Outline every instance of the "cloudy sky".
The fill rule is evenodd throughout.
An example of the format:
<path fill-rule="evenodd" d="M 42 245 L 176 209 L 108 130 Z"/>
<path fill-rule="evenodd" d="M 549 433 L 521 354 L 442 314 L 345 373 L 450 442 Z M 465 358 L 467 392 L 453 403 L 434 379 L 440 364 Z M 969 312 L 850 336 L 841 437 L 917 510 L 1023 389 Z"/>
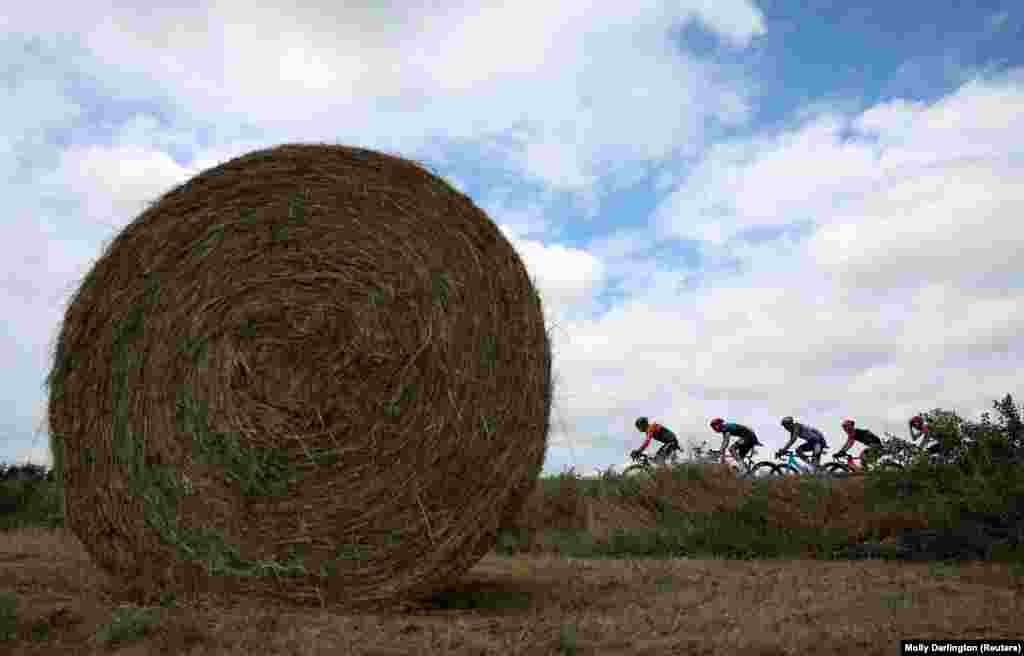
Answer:
<path fill-rule="evenodd" d="M 260 7 L 238 0 L 187 3 L 37 0 L 8 7 L 0 18 L 0 223 L 0 307 L 5 315 L 0 378 L 0 461 L 48 462 L 44 380 L 66 301 L 105 243 L 162 192 L 211 166 L 254 149 L 285 142 L 328 141 L 388 150 L 424 161 L 484 207 L 511 239 L 541 288 L 555 345 L 556 401 L 547 472 L 618 465 L 642 440 L 632 420 L 646 414 L 688 439 L 718 441 L 706 425 L 714 415 L 749 425 L 772 447 L 785 441 L 777 419 L 788 413 L 821 428 L 838 447 L 841 420 L 848 416 L 877 431 L 904 432 L 909 415 L 939 406 L 974 418 L 997 398 L 1021 390 L 1024 332 L 1024 11 L 1017 2 L 860 3 L 792 0 L 479 1 L 309 2 L 304 9 Z"/>

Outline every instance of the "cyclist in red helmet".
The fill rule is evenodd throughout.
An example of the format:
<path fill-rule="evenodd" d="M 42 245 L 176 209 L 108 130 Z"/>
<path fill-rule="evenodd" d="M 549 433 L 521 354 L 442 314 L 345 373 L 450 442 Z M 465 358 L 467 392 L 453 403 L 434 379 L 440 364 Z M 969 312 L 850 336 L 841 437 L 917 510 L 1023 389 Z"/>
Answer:
<path fill-rule="evenodd" d="M 939 455 L 943 452 L 945 447 L 932 433 L 928 424 L 921 415 L 916 415 L 910 419 L 909 424 L 911 440 L 914 441 L 920 440 L 920 447 L 933 455 Z M 931 439 L 932 444 L 926 446 Z"/>
<path fill-rule="evenodd" d="M 842 422 L 842 427 L 848 438 L 846 444 L 837 451 L 836 455 L 841 456 L 845 456 L 848 450 L 853 446 L 856 441 L 866 446 L 861 456 L 864 465 L 870 467 L 881 456 L 882 444 L 882 440 L 875 434 L 869 430 L 861 428 L 857 428 L 853 419 L 848 419 Z"/>
<path fill-rule="evenodd" d="M 652 440 L 659 442 L 661 445 L 654 457 L 655 462 L 663 463 L 676 452 L 681 449 L 676 435 L 666 427 L 655 422 L 649 422 L 647 417 L 641 417 L 636 420 L 635 425 L 638 430 L 645 433 L 645 439 L 640 448 L 631 452 L 631 457 L 635 460 L 644 452 Z"/>
<path fill-rule="evenodd" d="M 910 436 L 912 441 L 923 439 L 922 444 L 923 448 L 929 432 L 929 428 L 921 415 L 916 415 L 909 420 Z"/>
<path fill-rule="evenodd" d="M 734 423 L 726 422 L 721 418 L 714 418 L 710 424 L 712 430 L 723 435 L 720 461 L 724 463 L 727 448 L 736 460 L 741 461 L 757 446 L 761 445 L 755 433 L 747 427 Z M 733 445 L 729 447 L 730 436 L 734 436 L 738 439 Z"/>

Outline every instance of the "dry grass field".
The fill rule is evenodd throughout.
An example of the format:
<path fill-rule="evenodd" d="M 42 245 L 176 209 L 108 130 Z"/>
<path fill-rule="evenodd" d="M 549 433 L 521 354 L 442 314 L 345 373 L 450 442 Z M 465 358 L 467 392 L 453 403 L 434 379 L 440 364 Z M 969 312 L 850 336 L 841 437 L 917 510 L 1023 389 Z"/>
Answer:
<path fill-rule="evenodd" d="M 17 619 L 10 654 L 241 654 L 397 656 L 403 654 L 684 654 L 856 654 L 894 654 L 900 638 L 1020 637 L 1024 579 L 1004 564 L 984 563 L 955 566 L 868 561 L 851 562 L 806 560 L 734 561 L 711 559 L 576 559 L 557 556 L 489 556 L 443 596 L 385 613 L 359 614 L 213 599 L 182 600 L 170 607 L 138 610 L 91 562 L 75 537 L 63 530 L 24 529 L 5 534 L 0 542 L 0 588 L 17 594 Z"/>

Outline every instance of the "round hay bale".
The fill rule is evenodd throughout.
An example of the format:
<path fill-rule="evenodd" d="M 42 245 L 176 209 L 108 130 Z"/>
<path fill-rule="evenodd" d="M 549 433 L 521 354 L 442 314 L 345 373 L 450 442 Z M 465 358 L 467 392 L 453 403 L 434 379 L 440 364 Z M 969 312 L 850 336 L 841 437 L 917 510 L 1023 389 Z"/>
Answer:
<path fill-rule="evenodd" d="M 540 299 L 518 254 L 481 209 L 434 174 L 403 158 L 340 145 L 290 144 L 251 153 L 203 172 L 160 198 L 117 236 L 82 282 L 65 313 L 50 375 L 49 419 L 68 525 L 104 569 L 146 590 L 221 591 L 354 605 L 428 596 L 474 565 L 495 543 L 501 517 L 516 515 L 540 472 L 546 448 L 551 400 L 551 355 Z"/>

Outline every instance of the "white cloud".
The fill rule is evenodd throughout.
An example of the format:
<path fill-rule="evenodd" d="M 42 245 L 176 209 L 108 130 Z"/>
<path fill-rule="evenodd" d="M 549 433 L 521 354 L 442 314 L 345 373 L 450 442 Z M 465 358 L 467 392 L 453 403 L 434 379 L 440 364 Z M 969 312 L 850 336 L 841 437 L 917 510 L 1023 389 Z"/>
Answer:
<path fill-rule="evenodd" d="M 68 191 L 78 195 L 87 218 L 104 220 L 118 226 L 126 225 L 142 211 L 147 203 L 155 200 L 172 186 L 179 184 L 191 177 L 191 172 L 177 164 L 165 152 L 139 146 L 104 147 L 100 146 L 71 147 L 62 153 L 60 167 L 42 182 L 51 186 L 62 185 Z"/>
<path fill-rule="evenodd" d="M 1024 213 L 1024 175 L 1005 161 L 955 161 L 932 167 L 913 177 L 889 179 L 888 184 L 835 212 L 830 221 L 812 240 L 810 254 L 824 270 L 845 278 L 848 283 L 876 289 L 897 283 L 919 283 L 924 280 L 975 284 L 992 279 L 993 274 L 1007 275 L 1021 270 L 1019 253 L 1024 252 L 1024 227 L 1019 219 Z"/>
<path fill-rule="evenodd" d="M 588 303 L 602 282 L 603 270 L 601 262 L 592 255 L 582 250 L 557 244 L 547 245 L 538 241 L 517 238 L 514 234 L 506 232 L 509 238 L 533 278 L 547 309 L 549 319 L 554 319 L 565 313 L 572 312 L 575 306 L 582 303 Z"/>
<path fill-rule="evenodd" d="M 538 205 L 522 208 L 513 209 L 492 205 L 486 209 L 492 220 L 496 220 L 506 234 L 519 237 L 541 236 L 551 228 L 551 224 L 544 215 L 542 207 Z"/>
<path fill-rule="evenodd" d="M 746 46 L 754 37 L 762 35 L 766 32 L 764 17 L 760 10 L 752 4 L 732 2 L 719 2 L 711 0 L 703 0 L 696 9 L 698 20 L 708 26 L 711 30 L 724 36 L 735 45 Z"/>
<path fill-rule="evenodd" d="M 729 124 L 747 119 L 749 83 L 710 62 L 691 59 L 674 47 L 669 39 L 671 27 L 695 20 L 740 47 L 765 30 L 763 14 L 747 0 L 721 2 L 650 0 L 627 4 L 583 0 L 507 3 L 489 2 L 405 3 L 400 10 L 386 4 L 313 4 L 283 10 L 231 0 L 219 0 L 201 11 L 150 3 L 137 11 L 103 2 L 81 3 L 57 14 L 21 6 L 10 20 L 13 27 L 78 33 L 100 62 L 123 75 L 137 75 L 164 87 L 187 114 L 222 121 L 229 117 L 289 133 L 296 141 L 323 133 L 325 125 L 339 130 L 338 138 L 376 147 L 415 152 L 432 136 L 477 140 L 504 135 L 504 154 L 526 174 L 552 186 L 583 193 L 593 188 L 598 176 L 617 168 L 629 180 L 631 166 L 685 148 L 695 151 L 703 140 L 705 122 L 711 118 Z"/>
<path fill-rule="evenodd" d="M 901 213 L 907 201 L 924 213 L 928 209 L 917 201 L 929 180 L 938 195 L 953 178 L 974 201 L 980 192 L 970 179 L 972 170 L 991 168 L 995 177 L 1010 182 L 1018 168 L 1006 158 L 1024 156 L 1024 86 L 1016 75 L 1002 80 L 979 80 L 964 85 L 956 93 L 929 106 L 898 101 L 874 107 L 854 118 L 828 113 L 812 117 L 797 128 L 775 136 L 715 145 L 678 190 L 669 196 L 657 212 L 660 227 L 667 234 L 701 239 L 721 244 L 753 226 L 785 226 L 802 220 L 825 225 L 874 202 Z M 946 173 L 929 174 L 928 167 L 946 167 Z"/>

